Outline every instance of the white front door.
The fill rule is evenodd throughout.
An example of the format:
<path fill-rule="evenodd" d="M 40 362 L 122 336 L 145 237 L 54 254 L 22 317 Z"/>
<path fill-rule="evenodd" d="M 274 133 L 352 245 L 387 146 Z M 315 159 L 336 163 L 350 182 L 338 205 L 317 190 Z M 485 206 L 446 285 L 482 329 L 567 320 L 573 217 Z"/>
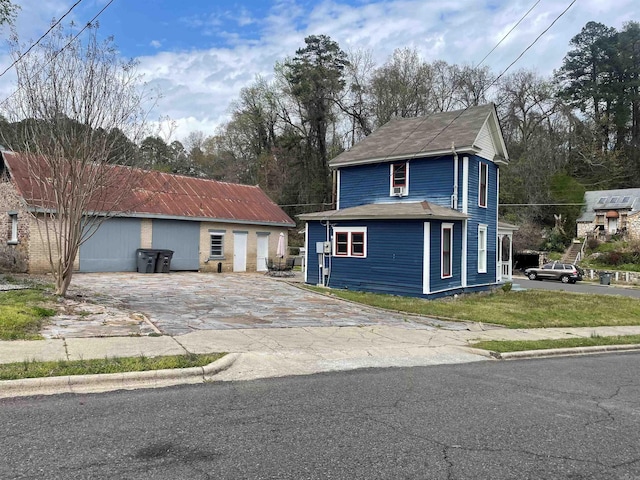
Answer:
<path fill-rule="evenodd" d="M 246 272 L 247 245 L 248 232 L 234 232 L 234 242 L 233 265 L 233 272 Z"/>
<path fill-rule="evenodd" d="M 259 233 L 257 236 L 257 266 L 256 270 L 260 272 L 267 271 L 268 250 L 269 242 L 269 235 L 267 234 Z"/>
<path fill-rule="evenodd" d="M 617 232 L 618 222 L 618 218 L 608 218 L 608 232 L 611 234 L 616 234 Z"/>

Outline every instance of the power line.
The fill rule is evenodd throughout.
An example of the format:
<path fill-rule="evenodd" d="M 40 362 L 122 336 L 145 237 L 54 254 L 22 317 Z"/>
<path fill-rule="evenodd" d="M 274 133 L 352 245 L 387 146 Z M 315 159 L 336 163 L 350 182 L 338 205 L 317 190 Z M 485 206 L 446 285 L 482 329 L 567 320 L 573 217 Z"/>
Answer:
<path fill-rule="evenodd" d="M 20 61 L 48 35 L 54 28 L 60 24 L 65 17 L 69 15 L 74 8 L 80 4 L 84 0 L 78 0 L 75 4 L 70 7 L 64 15 L 54 23 L 51 26 L 44 34 L 23 53 L 8 67 L 4 71 L 0 73 L 0 77 L 4 75 Z"/>
<path fill-rule="evenodd" d="M 86 29 L 90 27 L 105 10 L 112 4 L 114 0 L 109 0 L 107 4 L 91 19 L 87 22 L 84 26 L 76 35 L 72 37 L 70 41 L 65 45 L 48 61 L 39 69 L 37 73 L 39 74 L 81 35 Z M 5 105 L 7 101 L 17 94 L 23 87 L 19 86 L 15 91 L 1 102 L 0 101 L 0 105 Z"/>
<path fill-rule="evenodd" d="M 542 36 L 547 33 L 554 24 L 575 4 L 577 0 L 572 0 L 570 4 L 555 18 L 551 24 L 537 36 L 535 40 L 526 47 L 511 64 L 510 64 L 491 82 L 487 88 L 490 88 L 497 83 L 502 76 L 518 61 L 520 60 L 529 49 L 533 47 Z M 427 147 L 458 119 L 463 114 L 471 107 L 469 106 L 460 111 L 452 120 L 422 148 L 423 151 Z"/>
<path fill-rule="evenodd" d="M 537 0 L 536 2 L 524 15 L 502 38 L 485 56 L 476 66 L 477 67 L 481 65 L 499 46 L 518 26 L 529 14 L 540 2 L 542 0 Z"/>

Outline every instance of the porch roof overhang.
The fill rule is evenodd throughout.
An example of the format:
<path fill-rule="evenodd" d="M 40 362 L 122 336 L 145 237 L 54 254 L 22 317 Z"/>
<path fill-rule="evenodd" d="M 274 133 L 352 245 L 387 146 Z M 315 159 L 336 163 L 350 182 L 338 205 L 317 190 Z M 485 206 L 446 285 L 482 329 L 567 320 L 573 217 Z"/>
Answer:
<path fill-rule="evenodd" d="M 427 220 L 431 219 L 454 220 L 464 220 L 470 217 L 468 215 L 450 208 L 440 206 L 426 201 L 420 202 L 400 202 L 390 203 L 370 204 L 342 209 L 304 214 L 297 216 L 301 219 L 307 221 L 338 220 L 361 220 L 416 219 Z"/>
<path fill-rule="evenodd" d="M 519 230 L 519 226 L 500 221 L 498 223 L 498 234 L 511 234 L 515 231 Z"/>

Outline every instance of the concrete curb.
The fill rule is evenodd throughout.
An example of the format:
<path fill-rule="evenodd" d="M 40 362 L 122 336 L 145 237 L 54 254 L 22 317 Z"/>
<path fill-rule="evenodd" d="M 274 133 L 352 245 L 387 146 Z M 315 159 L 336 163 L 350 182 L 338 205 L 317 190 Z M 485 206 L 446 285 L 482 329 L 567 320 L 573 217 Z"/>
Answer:
<path fill-rule="evenodd" d="M 617 352 L 640 350 L 640 345 L 636 344 L 628 344 L 624 345 L 612 345 L 568 348 L 534 350 L 502 353 L 489 351 L 490 356 L 499 360 L 505 360 L 549 357 L 558 356 L 579 355 L 596 354 L 600 353 Z"/>
<path fill-rule="evenodd" d="M 100 392 L 124 389 L 155 388 L 182 384 L 207 382 L 213 376 L 231 367 L 241 354 L 233 353 L 205 366 L 180 369 L 171 369 L 136 372 L 128 372 L 111 374 L 79 375 L 55 377 L 50 377 L 0 381 L 0 398 L 39 395 L 50 395 L 64 393 L 87 393 Z"/>

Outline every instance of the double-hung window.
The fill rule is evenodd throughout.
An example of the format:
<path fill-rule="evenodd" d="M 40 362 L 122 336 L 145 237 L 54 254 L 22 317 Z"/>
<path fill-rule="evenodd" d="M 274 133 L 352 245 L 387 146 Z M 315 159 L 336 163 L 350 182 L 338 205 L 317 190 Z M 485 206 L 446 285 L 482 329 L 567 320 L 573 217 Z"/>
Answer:
<path fill-rule="evenodd" d="M 443 223 L 441 231 L 441 278 L 448 278 L 452 277 L 452 269 L 453 261 L 452 257 L 453 243 L 453 224 L 449 223 Z"/>
<path fill-rule="evenodd" d="M 478 273 L 487 273 L 487 225 L 479 225 L 478 228 Z"/>
<path fill-rule="evenodd" d="M 8 244 L 18 244 L 18 214 L 14 212 L 9 212 L 10 226 L 10 234 Z"/>
<path fill-rule="evenodd" d="M 224 258 L 224 231 L 210 231 L 210 258 L 215 258 L 220 259 Z"/>
<path fill-rule="evenodd" d="M 487 207 L 488 193 L 488 165 L 481 162 L 479 168 L 479 201 L 478 203 L 480 207 Z"/>
<path fill-rule="evenodd" d="M 366 257 L 367 251 L 367 227 L 334 227 L 333 250 L 334 256 L 343 257 L 358 257 L 362 258 Z"/>
<path fill-rule="evenodd" d="M 408 162 L 397 163 L 391 164 L 390 187 L 390 194 L 393 196 L 404 196 L 408 194 L 408 185 L 409 167 Z"/>

